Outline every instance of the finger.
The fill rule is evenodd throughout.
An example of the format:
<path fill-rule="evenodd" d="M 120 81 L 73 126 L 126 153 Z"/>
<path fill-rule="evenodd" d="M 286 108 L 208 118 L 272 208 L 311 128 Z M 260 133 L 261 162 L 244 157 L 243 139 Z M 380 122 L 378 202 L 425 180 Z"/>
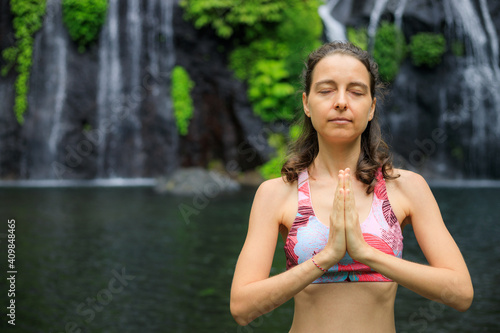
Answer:
<path fill-rule="evenodd" d="M 346 182 L 347 184 L 345 204 L 346 223 L 349 222 L 358 222 L 357 219 L 357 213 L 355 201 L 354 190 L 353 192 L 351 177 L 346 177 Z"/>
<path fill-rule="evenodd" d="M 343 203 L 344 199 L 344 198 L 342 193 L 343 189 L 341 185 L 341 180 L 343 177 L 339 171 L 339 182 L 338 182 L 333 202 L 331 217 L 332 218 L 331 223 L 336 223 L 341 213 L 343 217 L 343 213 L 344 215 L 343 209 L 341 206 L 341 200 Z"/>

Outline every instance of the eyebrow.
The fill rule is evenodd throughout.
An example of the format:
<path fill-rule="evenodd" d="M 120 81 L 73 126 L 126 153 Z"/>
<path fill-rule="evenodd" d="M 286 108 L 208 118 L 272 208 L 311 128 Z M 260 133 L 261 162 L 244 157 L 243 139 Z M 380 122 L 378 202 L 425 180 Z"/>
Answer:
<path fill-rule="evenodd" d="M 358 81 L 353 81 L 348 84 L 349 87 L 354 86 L 358 86 L 364 90 L 365 91 L 369 91 L 368 87 L 365 83 Z M 315 88 L 323 84 L 335 84 L 337 83 L 333 80 L 329 79 L 325 79 L 317 82 L 314 84 Z"/>

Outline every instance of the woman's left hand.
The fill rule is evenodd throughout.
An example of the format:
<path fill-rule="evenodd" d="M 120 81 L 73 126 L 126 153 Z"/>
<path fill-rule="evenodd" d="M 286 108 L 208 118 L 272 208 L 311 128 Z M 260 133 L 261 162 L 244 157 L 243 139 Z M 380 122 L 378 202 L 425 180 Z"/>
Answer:
<path fill-rule="evenodd" d="M 370 247 L 366 242 L 363 237 L 359 220 L 358 212 L 357 212 L 351 178 L 349 169 L 346 169 L 345 174 L 345 188 L 343 192 L 345 201 L 345 217 L 346 247 L 350 257 L 355 260 L 361 261 L 367 251 L 369 251 Z"/>

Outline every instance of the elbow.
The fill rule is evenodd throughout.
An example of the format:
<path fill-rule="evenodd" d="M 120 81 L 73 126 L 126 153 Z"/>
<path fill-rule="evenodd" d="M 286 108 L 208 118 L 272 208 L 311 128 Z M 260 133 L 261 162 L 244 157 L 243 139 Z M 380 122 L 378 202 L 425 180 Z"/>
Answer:
<path fill-rule="evenodd" d="M 462 290 L 459 297 L 458 296 L 459 301 L 456 306 L 455 309 L 461 312 L 463 312 L 467 311 L 470 307 L 473 301 L 474 293 L 472 285 L 471 285 L 462 289 Z"/>
<path fill-rule="evenodd" d="M 231 299 L 230 304 L 230 311 L 232 316 L 237 323 L 237 324 L 241 326 L 245 326 L 249 324 L 252 320 L 251 319 L 248 315 L 246 315 L 244 310 L 242 304 L 238 304 L 238 303 Z"/>
<path fill-rule="evenodd" d="M 474 293 L 472 284 L 468 283 L 456 289 L 457 292 L 452 295 L 448 296 L 449 298 L 447 303 L 453 308 L 459 312 L 463 312 L 467 311 L 470 307 L 473 301 Z"/>

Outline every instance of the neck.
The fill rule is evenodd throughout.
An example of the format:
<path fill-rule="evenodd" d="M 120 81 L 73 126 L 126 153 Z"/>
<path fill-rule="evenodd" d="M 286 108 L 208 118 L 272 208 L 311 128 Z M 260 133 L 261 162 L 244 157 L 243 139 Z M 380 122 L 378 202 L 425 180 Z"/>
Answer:
<path fill-rule="evenodd" d="M 319 149 L 318 154 L 313 163 L 314 170 L 317 176 L 325 175 L 337 179 L 339 170 L 344 170 L 349 167 L 351 171 L 351 175 L 355 174 L 359 157 L 361 150 L 361 141 L 360 137 L 353 142 L 333 144 L 325 142 L 319 138 L 318 139 Z"/>

